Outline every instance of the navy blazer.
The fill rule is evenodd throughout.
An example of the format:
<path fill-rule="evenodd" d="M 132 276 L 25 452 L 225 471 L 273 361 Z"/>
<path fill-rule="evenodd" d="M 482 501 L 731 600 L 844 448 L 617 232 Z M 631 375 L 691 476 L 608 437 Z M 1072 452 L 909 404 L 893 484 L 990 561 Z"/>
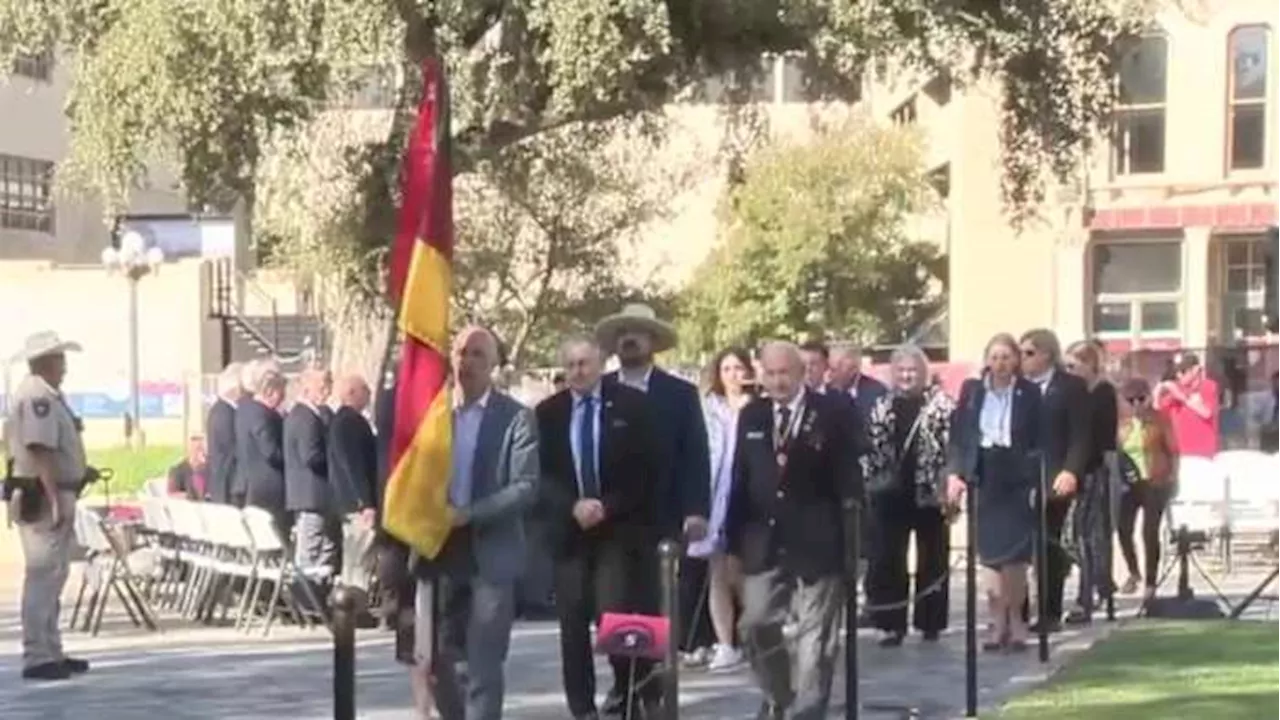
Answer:
<path fill-rule="evenodd" d="M 984 379 L 968 379 L 963 383 L 951 426 L 949 445 L 949 473 L 958 476 L 971 484 L 979 484 L 978 469 L 981 438 L 980 421 L 981 408 L 987 391 Z M 1012 450 L 1027 457 L 1041 449 L 1042 404 L 1040 391 L 1035 383 L 1020 377 L 1015 380 L 1013 403 L 1010 412 L 1010 429 Z"/>
<path fill-rule="evenodd" d="M 372 427 L 363 415 L 351 407 L 342 406 L 335 413 L 328 426 L 328 466 L 330 482 L 337 498 L 339 507 L 345 512 L 354 512 L 377 506 L 378 485 L 377 474 L 378 461 L 376 440 Z"/>
<path fill-rule="evenodd" d="M 781 566 L 807 582 L 841 573 L 845 568 L 846 552 L 843 513 L 844 500 L 863 497 L 862 473 L 855 444 L 840 440 L 853 434 L 849 424 L 856 418 L 836 397 L 805 390 L 804 407 L 784 468 L 779 467 L 774 441 L 774 410 L 772 401 L 759 397 L 744 407 L 739 416 L 732 488 L 725 525 L 728 552 L 741 560 L 745 573 L 756 574 Z"/>
<path fill-rule="evenodd" d="M 252 398 L 238 405 L 236 421 L 237 482 L 244 484 L 247 504 L 256 506 L 278 514 L 285 510 L 285 491 L 283 445 L 283 419 L 279 413 Z"/>
<path fill-rule="evenodd" d="M 283 452 L 287 510 L 331 514 L 336 508 L 336 498 L 330 487 L 328 465 L 326 414 L 318 408 L 314 409 L 300 402 L 292 407 L 283 422 Z"/>
<path fill-rule="evenodd" d="M 206 439 L 208 478 L 206 492 L 211 502 L 226 504 L 231 503 L 231 494 L 235 485 L 236 467 L 236 442 L 235 429 L 236 407 L 220 398 L 215 400 L 208 413 L 206 424 Z"/>
<path fill-rule="evenodd" d="M 851 397 L 858 412 L 861 424 L 864 428 L 868 423 L 871 412 L 878 400 L 889 391 L 886 385 L 873 377 L 860 373 L 854 384 L 855 395 Z"/>
<path fill-rule="evenodd" d="M 665 535 L 675 535 L 681 532 L 684 518 L 692 516 L 710 517 L 710 471 L 709 444 L 700 397 L 694 385 L 654 366 L 649 377 L 647 396 L 654 423 L 654 441 L 658 448 L 659 474 L 659 523 Z M 606 381 L 621 383 L 617 371 L 606 375 Z"/>

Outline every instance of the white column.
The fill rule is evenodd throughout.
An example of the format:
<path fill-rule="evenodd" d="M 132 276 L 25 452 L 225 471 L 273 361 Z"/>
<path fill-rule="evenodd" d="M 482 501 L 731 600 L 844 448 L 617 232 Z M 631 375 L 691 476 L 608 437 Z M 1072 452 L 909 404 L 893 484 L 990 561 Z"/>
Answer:
<path fill-rule="evenodd" d="M 1207 345 L 1210 325 L 1208 313 L 1211 229 L 1207 227 L 1189 227 L 1184 230 L 1183 257 L 1183 328 L 1182 339 L 1184 347 L 1201 348 Z"/>

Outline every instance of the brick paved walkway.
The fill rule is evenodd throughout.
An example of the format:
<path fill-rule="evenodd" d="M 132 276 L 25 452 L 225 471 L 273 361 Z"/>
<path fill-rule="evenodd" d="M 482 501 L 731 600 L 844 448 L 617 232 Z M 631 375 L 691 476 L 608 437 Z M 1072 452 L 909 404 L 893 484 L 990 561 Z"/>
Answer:
<path fill-rule="evenodd" d="M 227 629 L 173 628 L 161 635 L 145 635 L 110 615 L 99 639 L 68 633 L 67 648 L 95 663 L 92 674 L 56 685 L 33 685 L 19 681 L 18 628 L 12 583 L 0 591 L 0 716 L 7 720 L 53 720 L 90 717 L 100 720 L 215 718 L 227 720 L 323 719 L 331 716 L 331 649 L 323 632 L 280 628 L 270 639 L 248 638 Z M 870 634 L 861 637 L 861 694 L 865 703 L 915 706 L 921 718 L 954 718 L 962 715 L 964 682 L 962 616 L 963 586 L 952 583 L 953 630 L 931 647 L 910 638 L 900 650 L 876 648 Z M 509 665 L 507 717 L 519 720 L 561 720 L 565 717 L 555 626 L 532 622 L 516 628 Z M 1038 663 L 1034 651 L 1020 656 L 982 656 L 979 668 L 982 704 L 988 708 L 1043 680 L 1047 674 L 1115 626 L 1104 622 L 1055 636 L 1053 661 L 1046 667 Z M 409 695 L 402 670 L 391 661 L 390 636 L 372 631 L 361 636 L 359 655 L 359 716 L 371 720 L 399 720 L 408 717 Z M 751 717 L 759 699 L 744 671 L 723 675 L 685 673 L 682 679 L 682 718 L 688 720 L 726 720 Z M 1229 596 L 1242 597 L 1260 575 L 1243 568 L 1223 586 Z M 902 716 L 868 711 L 861 716 L 869 720 Z M 837 676 L 836 698 L 843 699 L 842 674 Z M 1275 609 L 1263 600 L 1256 613 L 1270 613 Z M 1129 615 L 1135 604 L 1127 599 L 1122 608 Z"/>

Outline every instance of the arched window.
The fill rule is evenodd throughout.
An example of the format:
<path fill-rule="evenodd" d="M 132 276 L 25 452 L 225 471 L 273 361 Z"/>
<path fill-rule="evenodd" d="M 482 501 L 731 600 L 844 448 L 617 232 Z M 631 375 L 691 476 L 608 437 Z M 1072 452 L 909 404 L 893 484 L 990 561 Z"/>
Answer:
<path fill-rule="evenodd" d="M 1229 35 L 1228 102 L 1228 170 L 1262 169 L 1266 165 L 1267 103 L 1269 44 L 1269 27 L 1261 25 L 1235 27 Z"/>
<path fill-rule="evenodd" d="M 1117 101 L 1114 146 L 1114 174 L 1121 175 L 1164 172 L 1165 161 L 1168 45 L 1167 38 L 1160 33 L 1141 37 L 1121 58 L 1119 68 L 1119 96 Z"/>

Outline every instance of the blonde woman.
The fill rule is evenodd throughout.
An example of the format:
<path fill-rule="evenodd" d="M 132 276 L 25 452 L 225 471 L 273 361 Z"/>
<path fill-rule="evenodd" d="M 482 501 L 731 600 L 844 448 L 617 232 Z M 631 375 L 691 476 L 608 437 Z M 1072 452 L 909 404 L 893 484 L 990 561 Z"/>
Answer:
<path fill-rule="evenodd" d="M 890 358 L 891 390 L 872 407 L 868 427 L 870 448 L 865 460 L 873 544 L 866 583 L 869 604 L 888 608 L 870 612 L 873 625 L 882 632 L 881 647 L 900 647 L 907 632 L 907 602 L 911 592 L 908 551 L 911 535 L 915 533 L 916 551 L 913 625 L 927 642 L 936 641 L 948 622 L 948 594 L 949 527 L 942 484 L 946 471 L 953 401 L 938 387 L 930 383 L 927 356 L 915 345 L 904 345 L 894 350 Z"/>
<path fill-rule="evenodd" d="M 990 635 L 981 643 L 985 651 L 1011 650 L 1015 652 L 1026 651 L 1028 628 L 1021 608 L 1027 596 L 1027 569 L 1032 557 L 1037 522 L 1030 498 L 1037 481 L 1029 457 L 1040 448 L 1041 393 L 1037 385 L 1019 375 L 1021 349 L 1016 339 L 1006 333 L 991 338 L 985 352 L 985 368 L 981 378 L 967 380 L 963 383 L 950 438 L 948 492 L 951 502 L 958 505 L 969 487 L 976 489 L 977 523 L 976 551 L 980 562 L 987 570 L 988 605 L 991 618 Z"/>

